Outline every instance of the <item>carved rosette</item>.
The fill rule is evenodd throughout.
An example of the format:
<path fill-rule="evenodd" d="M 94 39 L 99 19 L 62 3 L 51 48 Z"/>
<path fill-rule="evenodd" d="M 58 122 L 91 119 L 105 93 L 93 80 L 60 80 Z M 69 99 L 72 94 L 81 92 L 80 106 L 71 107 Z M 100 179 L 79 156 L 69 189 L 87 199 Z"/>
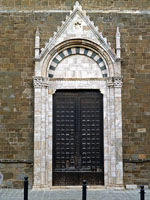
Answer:
<path fill-rule="evenodd" d="M 108 77 L 107 80 L 107 87 L 112 87 L 121 88 L 123 84 L 123 80 L 122 82 L 123 78 L 118 76 L 119 77 Z"/>

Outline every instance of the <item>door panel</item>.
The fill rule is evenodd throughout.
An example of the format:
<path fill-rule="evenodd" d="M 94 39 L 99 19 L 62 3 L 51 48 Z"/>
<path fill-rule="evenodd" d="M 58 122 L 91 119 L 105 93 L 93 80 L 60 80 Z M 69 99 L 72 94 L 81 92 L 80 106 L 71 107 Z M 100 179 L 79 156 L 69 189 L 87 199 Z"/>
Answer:
<path fill-rule="evenodd" d="M 103 122 L 102 115 L 103 117 L 102 109 L 100 109 L 101 105 L 100 99 L 96 97 L 92 96 L 94 97 L 87 97 L 81 98 L 81 109 L 80 107 L 81 113 L 81 152 L 82 168 L 91 171 L 95 171 L 99 172 L 102 171 L 103 167 L 103 139 L 102 134 L 103 126 Z M 101 130 L 101 135 L 100 133 Z"/>
<path fill-rule="evenodd" d="M 54 119 L 55 120 L 54 125 L 54 141 L 53 145 L 54 153 L 53 159 L 54 167 L 55 171 L 62 171 L 68 169 L 66 168 L 74 167 L 75 144 L 75 130 L 76 132 L 75 125 L 76 120 L 75 117 L 75 107 L 75 99 L 71 97 L 66 98 L 60 96 L 58 99 L 56 96 L 55 100 Z"/>
<path fill-rule="evenodd" d="M 83 179 L 86 179 L 88 184 L 96 185 L 97 184 L 104 185 L 103 148 L 103 98 L 99 91 L 79 90 L 61 90 L 54 93 L 53 104 L 53 185 L 80 185 Z"/>

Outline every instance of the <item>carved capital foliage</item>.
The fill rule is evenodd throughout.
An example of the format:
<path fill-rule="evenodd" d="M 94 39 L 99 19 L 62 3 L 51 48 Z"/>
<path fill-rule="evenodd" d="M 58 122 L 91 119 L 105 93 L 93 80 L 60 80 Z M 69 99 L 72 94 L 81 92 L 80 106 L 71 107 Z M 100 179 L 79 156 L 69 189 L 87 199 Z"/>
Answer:
<path fill-rule="evenodd" d="M 110 87 L 115 87 L 119 88 L 122 87 L 123 83 L 122 80 L 124 79 L 120 76 L 116 77 L 108 77 L 107 80 L 107 86 Z"/>

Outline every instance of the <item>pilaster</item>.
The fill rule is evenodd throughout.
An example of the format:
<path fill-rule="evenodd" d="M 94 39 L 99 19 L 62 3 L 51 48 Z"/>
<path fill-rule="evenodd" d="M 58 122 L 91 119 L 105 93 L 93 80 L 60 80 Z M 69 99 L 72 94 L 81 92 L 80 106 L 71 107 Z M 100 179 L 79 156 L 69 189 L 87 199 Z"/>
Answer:
<path fill-rule="evenodd" d="M 107 83 L 109 94 L 109 117 L 110 133 L 109 152 L 110 160 L 109 186 L 112 186 L 119 187 L 123 185 L 123 168 L 122 149 L 122 117 L 121 98 L 121 93 L 122 81 L 122 77 L 110 77 L 107 79 Z"/>
<path fill-rule="evenodd" d="M 33 188 L 47 188 L 46 171 L 46 131 L 45 127 L 46 121 L 45 115 L 46 117 L 46 99 L 48 91 L 43 77 L 34 77 L 33 81 L 34 89 L 34 134 L 34 183 Z"/>

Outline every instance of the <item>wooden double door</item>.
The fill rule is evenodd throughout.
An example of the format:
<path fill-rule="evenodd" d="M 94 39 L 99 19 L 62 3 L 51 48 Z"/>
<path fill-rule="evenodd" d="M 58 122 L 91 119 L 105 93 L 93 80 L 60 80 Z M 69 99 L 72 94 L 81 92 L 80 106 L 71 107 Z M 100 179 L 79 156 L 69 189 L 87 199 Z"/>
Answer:
<path fill-rule="evenodd" d="M 58 90 L 53 97 L 53 185 L 81 185 L 83 179 L 86 179 L 88 185 L 104 185 L 104 173 L 103 138 L 103 97 L 99 90 Z"/>

